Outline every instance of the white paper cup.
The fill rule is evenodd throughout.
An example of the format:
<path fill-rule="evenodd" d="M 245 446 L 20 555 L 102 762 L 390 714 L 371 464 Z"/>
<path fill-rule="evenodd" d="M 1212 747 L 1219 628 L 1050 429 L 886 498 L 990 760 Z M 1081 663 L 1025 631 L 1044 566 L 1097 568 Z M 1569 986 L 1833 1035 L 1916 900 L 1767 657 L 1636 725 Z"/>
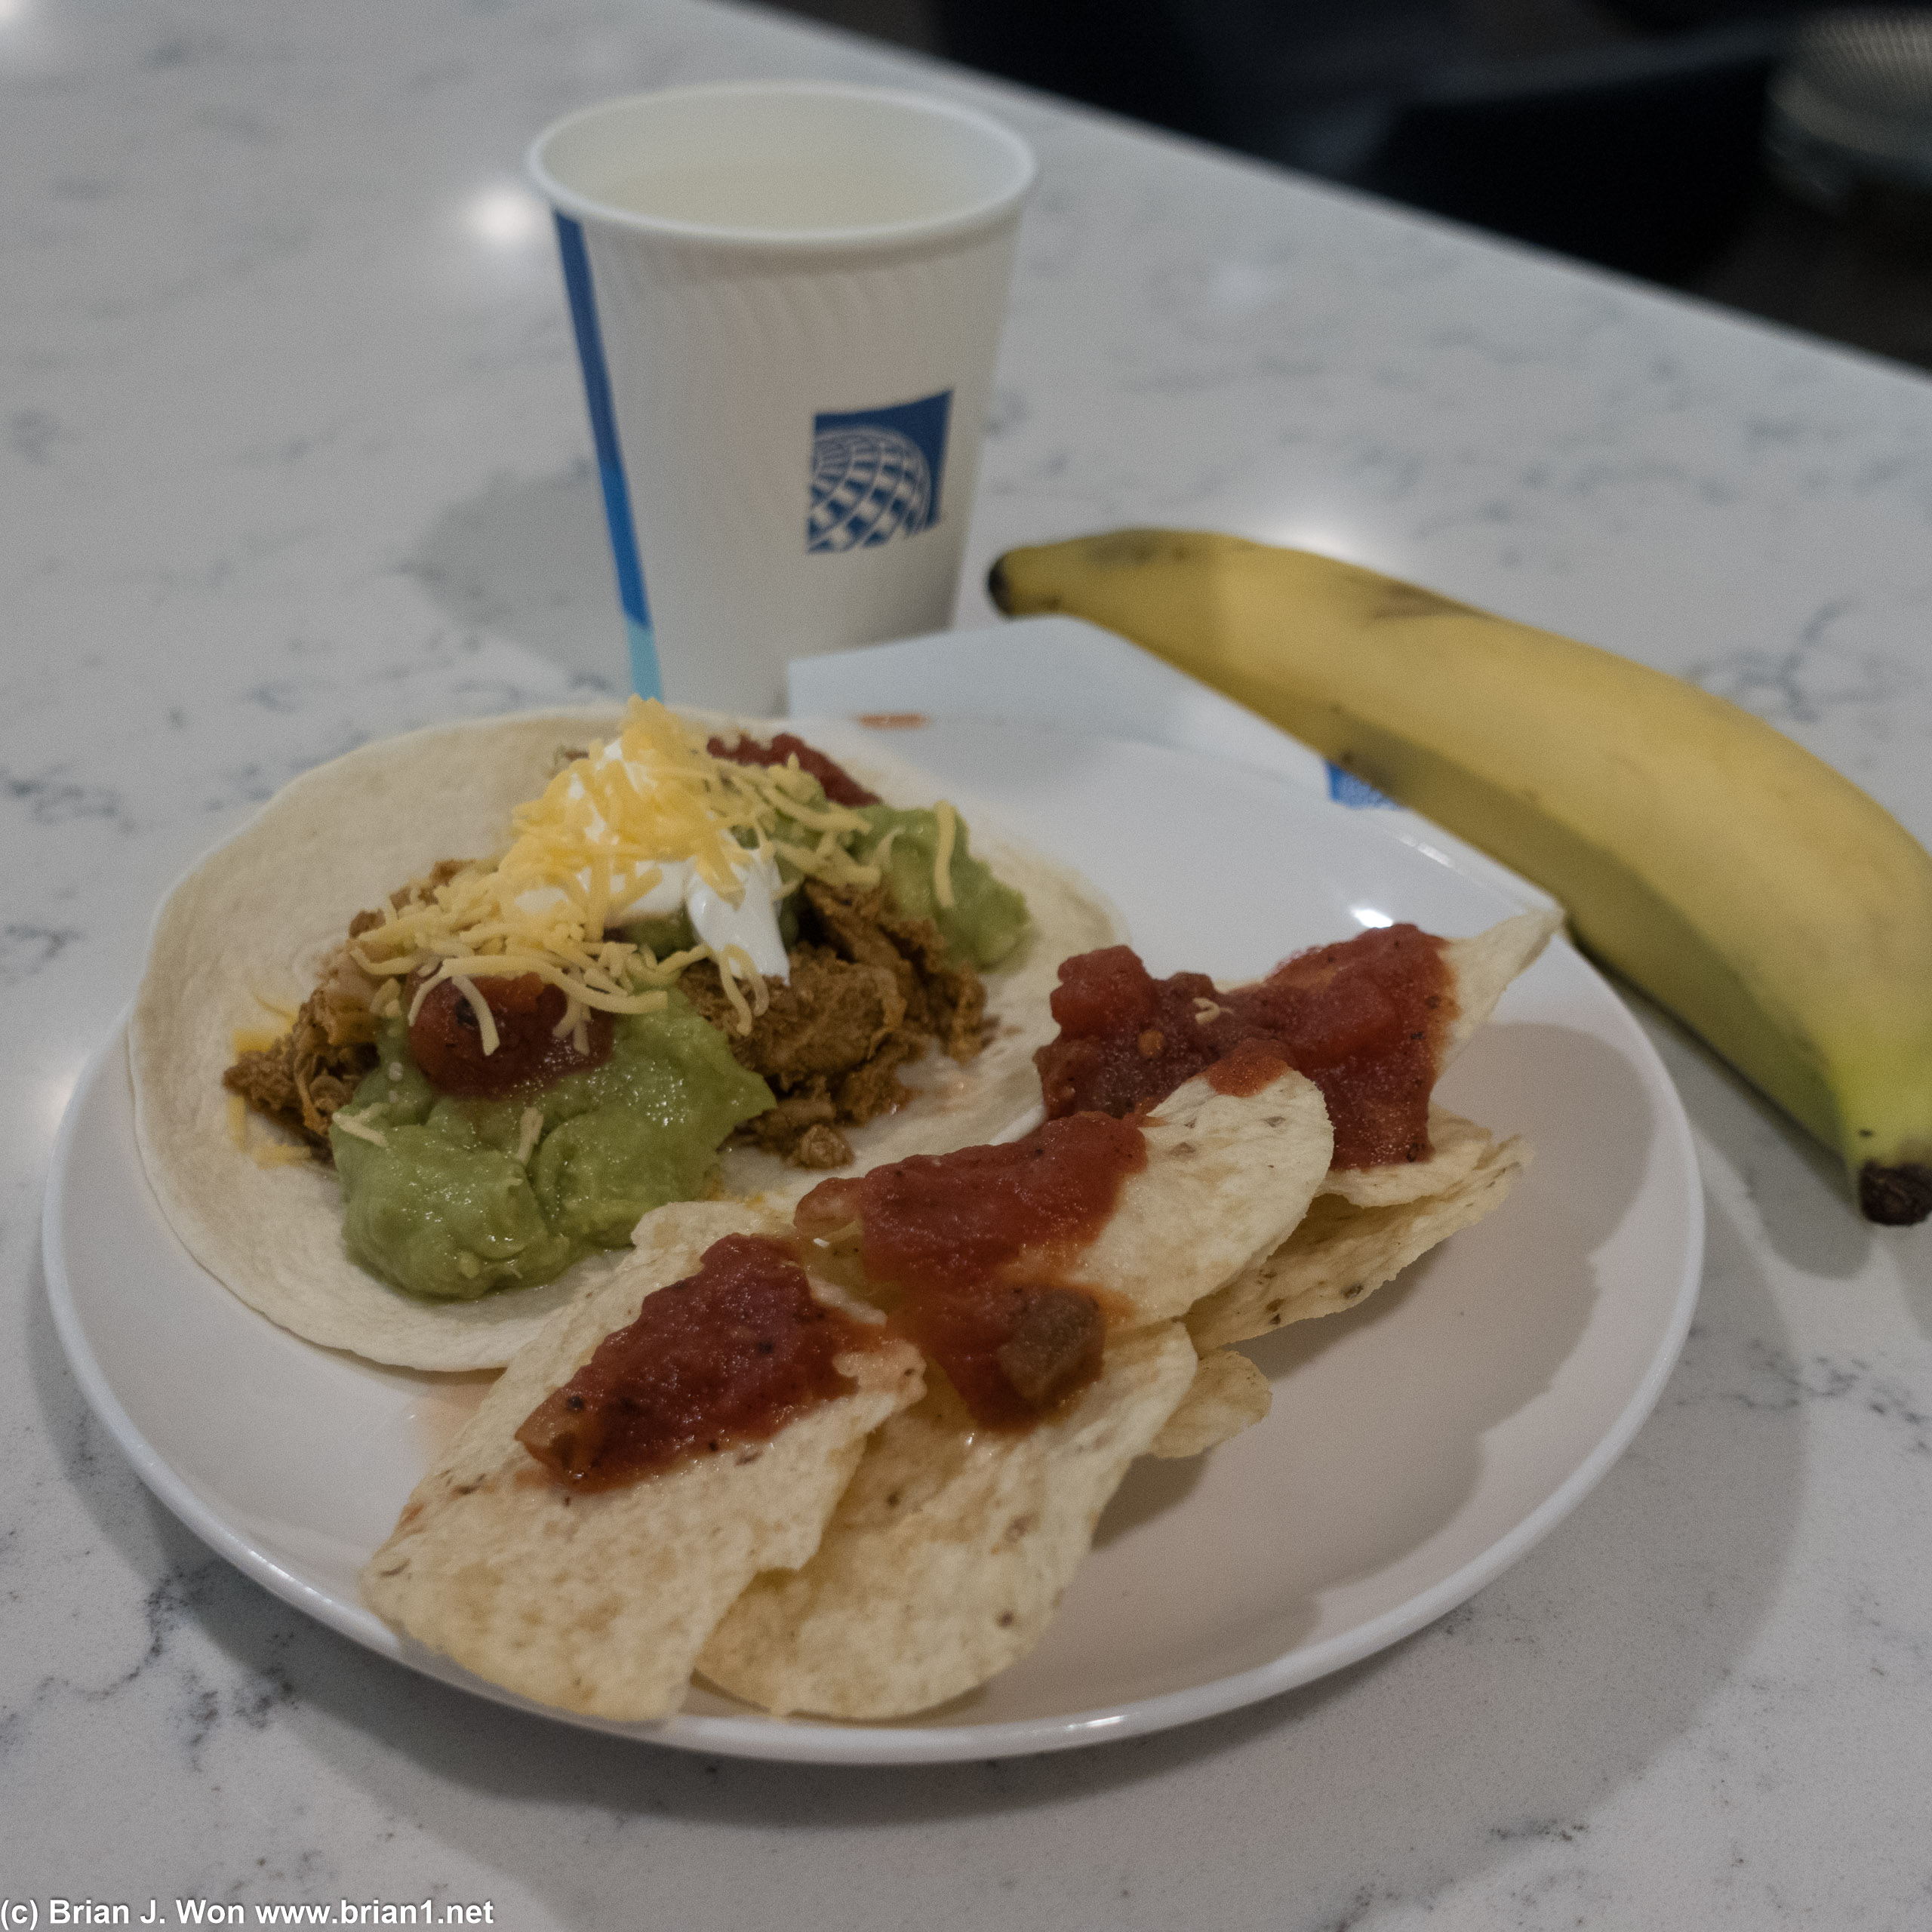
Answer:
<path fill-rule="evenodd" d="M 669 90 L 589 107 L 556 123 L 530 149 L 529 173 L 554 207 L 638 691 L 751 712 L 776 709 L 789 658 L 944 627 L 952 615 L 1020 213 L 1036 172 L 1026 144 L 994 121 L 946 102 L 908 93 L 810 83 L 754 83 Z"/>

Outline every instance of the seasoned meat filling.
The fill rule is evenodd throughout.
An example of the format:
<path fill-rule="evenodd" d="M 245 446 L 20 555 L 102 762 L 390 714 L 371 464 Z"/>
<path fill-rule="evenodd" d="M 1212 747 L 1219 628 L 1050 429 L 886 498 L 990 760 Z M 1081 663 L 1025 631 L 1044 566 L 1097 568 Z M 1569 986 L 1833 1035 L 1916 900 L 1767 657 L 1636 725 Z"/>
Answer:
<path fill-rule="evenodd" d="M 375 1065 L 374 1026 L 368 1006 L 375 987 L 344 952 L 333 955 L 317 988 L 300 1008 L 290 1031 L 265 1050 L 243 1053 L 223 1075 L 223 1084 L 260 1111 L 301 1134 L 325 1161 L 329 1158 L 328 1128 L 335 1110 L 349 1100 L 362 1078 Z"/>
<path fill-rule="evenodd" d="M 328 1131 L 334 1112 L 352 1097 L 359 1082 L 376 1063 L 375 1025 L 369 1009 L 377 986 L 340 948 L 325 962 L 319 983 L 285 1034 L 266 1049 L 242 1053 L 222 1076 L 225 1088 L 242 1095 L 251 1106 L 300 1134 L 324 1162 L 332 1159 Z M 426 875 L 392 894 L 391 903 L 398 912 L 423 900 L 473 862 L 445 859 Z M 352 940 L 383 923 L 382 913 L 368 909 L 355 915 L 348 929 Z"/>
<path fill-rule="evenodd" d="M 906 920 L 893 910 L 883 887 L 860 894 L 805 881 L 796 898 L 801 940 L 790 951 L 791 982 L 769 986 L 770 1003 L 746 1035 L 738 1033 L 715 965 L 703 962 L 685 972 L 679 986 L 700 1013 L 724 1031 L 736 1058 L 771 1085 L 778 1104 L 740 1128 L 742 1136 L 809 1169 L 833 1168 L 853 1158 L 841 1128 L 863 1123 L 897 1106 L 906 1097 L 897 1072 L 934 1041 L 956 1061 L 974 1057 L 983 1042 L 985 991 L 977 971 L 947 963 L 943 943 L 931 921 Z"/>
<path fill-rule="evenodd" d="M 790 949 L 791 980 L 768 984 L 769 1004 L 743 1035 L 714 964 L 703 961 L 684 972 L 678 986 L 701 1015 L 721 1030 L 738 1062 L 767 1081 L 777 1103 L 740 1129 L 742 1137 L 809 1170 L 844 1165 L 853 1156 L 842 1130 L 892 1110 L 907 1097 L 897 1072 L 934 1043 L 956 1061 L 971 1060 L 983 1044 L 986 990 L 975 970 L 949 964 L 943 939 L 931 921 L 902 918 L 882 886 L 861 893 L 805 880 L 795 897 L 800 939 Z M 343 951 L 335 955 L 288 1032 L 266 1050 L 243 1054 L 223 1076 L 225 1085 L 261 1112 L 299 1132 L 328 1160 L 329 1121 L 376 1061 L 369 1003 L 376 988 Z M 426 898 L 469 862 L 448 860 L 392 897 L 398 910 Z M 379 913 L 363 912 L 350 924 L 352 938 L 381 923 Z"/>

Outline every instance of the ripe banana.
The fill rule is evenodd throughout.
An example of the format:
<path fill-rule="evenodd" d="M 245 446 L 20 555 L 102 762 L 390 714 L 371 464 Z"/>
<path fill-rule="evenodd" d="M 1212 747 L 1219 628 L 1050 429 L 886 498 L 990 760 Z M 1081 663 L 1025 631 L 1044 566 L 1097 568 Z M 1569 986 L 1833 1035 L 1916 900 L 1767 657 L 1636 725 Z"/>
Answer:
<path fill-rule="evenodd" d="M 1065 611 L 1115 630 L 1254 709 L 1387 794 L 1466 837 L 1561 898 L 1583 945 L 1687 1023 L 1746 1077 L 1846 1161 L 1867 1218 L 1900 1225 L 1932 1214 L 1932 854 L 1847 779 L 1752 715 L 1679 678 L 1334 560 L 1208 532 L 1133 529 L 1008 552 L 992 568 L 990 594 L 1008 614 Z"/>

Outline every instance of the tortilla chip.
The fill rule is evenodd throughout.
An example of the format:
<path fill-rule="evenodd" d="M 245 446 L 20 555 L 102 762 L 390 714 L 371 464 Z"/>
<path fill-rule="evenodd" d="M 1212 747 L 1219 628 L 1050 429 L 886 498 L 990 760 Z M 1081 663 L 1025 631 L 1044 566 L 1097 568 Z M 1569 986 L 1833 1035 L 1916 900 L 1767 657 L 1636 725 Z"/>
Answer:
<path fill-rule="evenodd" d="M 1318 1189 L 1321 1195 L 1337 1195 L 1358 1207 L 1388 1206 L 1444 1193 L 1473 1172 L 1493 1141 L 1488 1131 L 1442 1108 L 1432 1105 L 1427 1123 L 1432 1152 L 1427 1160 L 1358 1169 L 1331 1168 Z"/>
<path fill-rule="evenodd" d="M 762 1577 L 727 1617 L 700 1660 L 699 1669 L 727 1691 L 782 1712 L 800 1709 L 849 1718 L 905 1715 L 963 1693 L 1010 1664 L 1036 1642 L 1091 1540 L 1094 1521 L 1131 1460 L 1143 1452 L 1198 1374 L 1176 1315 L 1283 1239 L 1298 1223 L 1329 1165 L 1333 1140 L 1319 1089 L 1287 1070 L 1253 1095 L 1218 1094 L 1204 1077 L 1184 1084 L 1143 1122 L 1148 1164 L 1123 1182 L 1113 1214 L 1095 1241 L 1061 1261 L 1067 1278 L 1105 1291 L 1115 1324 L 1097 1381 L 1023 1435 L 977 1428 L 952 1388 L 941 1385 L 875 1438 L 814 1561 L 797 1575 Z"/>
<path fill-rule="evenodd" d="M 1454 983 L 1457 1011 L 1438 1057 L 1438 1077 L 1491 1017 L 1506 986 L 1538 958 L 1562 924 L 1562 915 L 1553 909 L 1516 915 L 1470 937 L 1444 942 L 1444 956 Z M 1383 1207 L 1444 1195 L 1475 1171 L 1491 1140 L 1487 1131 L 1432 1103 L 1427 1122 L 1432 1152 L 1427 1161 L 1360 1169 L 1331 1169 L 1319 1192 L 1340 1195 L 1357 1207 Z"/>
<path fill-rule="evenodd" d="M 704 1251 L 727 1233 L 783 1232 L 783 1225 L 745 1208 L 709 1202 L 669 1207 L 649 1217 L 646 1250 L 518 1352 L 472 1420 L 413 1494 L 392 1535 L 361 1572 L 365 1599 L 387 1620 L 488 1681 L 530 1698 L 572 1711 L 627 1722 L 663 1718 L 681 1703 L 695 1657 L 719 1618 L 761 1570 L 805 1563 L 859 1461 L 869 1432 L 918 1397 L 923 1386 L 918 1352 L 899 1342 L 840 1358 L 857 1389 L 808 1412 L 764 1442 L 681 1463 L 632 1484 L 585 1494 L 556 1484 L 514 1436 L 536 1405 L 583 1365 L 605 1336 L 632 1320 L 646 1294 L 695 1273 Z"/>
<path fill-rule="evenodd" d="M 1193 1381 L 1182 1401 L 1150 1444 L 1147 1453 L 1157 1458 L 1174 1460 L 1196 1457 L 1226 1441 L 1266 1417 L 1272 1406 L 1272 1389 L 1267 1378 L 1255 1364 L 1232 1349 L 1220 1349 L 1201 1357 Z"/>
<path fill-rule="evenodd" d="M 1101 1375 L 1064 1410 L 1021 1435 L 974 1429 L 957 1395 L 943 1383 L 878 1431 L 826 1529 L 817 1555 L 800 1570 L 761 1575 L 729 1611 L 697 1660 L 702 1675 L 730 1694 L 781 1714 L 803 1710 L 847 1719 L 879 1719 L 918 1712 L 971 1690 L 1023 1657 L 1038 1641 L 1091 1542 L 1097 1520 L 1134 1458 L 1145 1451 L 1195 1376 L 1195 1353 L 1178 1323 L 1112 1338 Z"/>
<path fill-rule="evenodd" d="M 512 809 L 543 790 L 559 748 L 615 734 L 620 717 L 608 709 L 529 714 L 438 728 L 368 746 L 299 777 L 177 887 L 158 914 L 128 1036 L 137 1141 L 150 1184 L 167 1220 L 196 1260 L 248 1304 L 297 1334 L 384 1363 L 438 1371 L 500 1367 L 561 1306 L 614 1274 L 623 1254 L 591 1256 L 549 1284 L 466 1302 L 436 1302 L 406 1295 L 355 1265 L 343 1250 L 340 1193 L 332 1169 L 309 1160 L 260 1166 L 231 1138 L 222 1080 L 235 1028 L 262 1025 L 270 1001 L 292 1012 L 312 988 L 321 961 L 343 942 L 349 919 L 444 858 L 488 857 L 506 841 Z M 1013 959 L 984 975 L 996 1032 L 978 1061 L 963 1068 L 934 1051 L 906 1071 L 909 1084 L 927 1089 L 918 1102 L 849 1131 L 855 1172 L 909 1155 L 981 1143 L 1014 1131 L 1039 1100 L 1030 1054 L 1054 1030 L 1046 1001 L 1061 958 L 1117 938 L 1114 914 L 1075 874 L 999 835 L 965 801 L 975 850 L 1027 897 L 1034 927 Z M 725 1191 L 790 1198 L 825 1177 L 734 1150 L 725 1161 Z M 897 804 L 931 804 L 939 787 L 904 761 L 883 753 L 851 764 L 854 775 Z M 277 1130 L 257 1119 L 250 1134 L 272 1144 Z"/>
<path fill-rule="evenodd" d="M 1069 1278 L 1099 1286 L 1131 1305 L 1135 1322 L 1172 1319 L 1278 1244 L 1300 1221 L 1329 1168 L 1334 1141 L 1321 1091 L 1300 1073 L 1287 1072 L 1248 1097 L 1218 1094 L 1201 1075 L 1180 1086 L 1143 1121 L 1148 1165 L 1123 1182 L 1114 1212 L 1096 1240 L 1066 1263 Z"/>
<path fill-rule="evenodd" d="M 1438 1074 L 1447 1068 L 1490 1017 L 1509 984 L 1534 962 L 1564 923 L 1561 911 L 1552 908 L 1527 912 L 1507 918 L 1472 937 L 1445 942 L 1443 955 L 1456 983 L 1458 1011 L 1438 1059 Z"/>
<path fill-rule="evenodd" d="M 1448 1235 L 1473 1224 L 1501 1204 L 1532 1156 L 1529 1143 L 1518 1137 L 1491 1146 L 1469 1174 L 1441 1195 L 1396 1205 L 1359 1208 L 1337 1194 L 1318 1196 L 1303 1223 L 1278 1248 L 1189 1311 L 1186 1324 L 1198 1349 L 1206 1351 L 1268 1333 L 1290 1322 L 1331 1314 L 1353 1306 Z"/>

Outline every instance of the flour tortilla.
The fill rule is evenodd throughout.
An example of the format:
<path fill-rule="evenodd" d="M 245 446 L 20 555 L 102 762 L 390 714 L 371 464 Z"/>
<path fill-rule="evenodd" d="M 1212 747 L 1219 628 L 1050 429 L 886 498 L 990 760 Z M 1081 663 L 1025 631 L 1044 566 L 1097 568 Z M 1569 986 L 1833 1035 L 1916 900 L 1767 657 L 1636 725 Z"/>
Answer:
<path fill-rule="evenodd" d="M 263 1168 L 232 1144 L 221 1073 L 231 1062 L 233 1029 L 275 1026 L 312 991 L 322 960 L 343 941 L 349 919 L 444 858 L 490 857 L 506 844 L 512 809 L 543 790 L 559 748 L 616 735 L 620 714 L 608 709 L 536 713 L 435 728 L 364 747 L 297 778 L 175 888 L 158 914 L 128 1037 L 137 1139 L 150 1183 L 170 1224 L 198 1261 L 251 1306 L 306 1339 L 391 1364 L 439 1371 L 500 1367 L 560 1308 L 611 1275 L 623 1256 L 592 1256 L 550 1284 L 465 1303 L 436 1303 L 405 1295 L 352 1263 L 342 1248 L 340 1192 L 333 1171 L 312 1161 Z M 928 1088 L 915 1104 L 849 1132 L 857 1173 L 884 1161 L 998 1139 L 1023 1124 L 1038 1098 L 1031 1054 L 1054 1031 L 1047 1005 L 1061 959 L 1122 937 L 1112 909 L 1074 873 L 1005 836 L 974 801 L 955 798 L 970 826 L 974 851 L 1026 895 L 1033 922 L 1015 956 L 985 977 L 997 1032 L 980 1058 L 964 1069 L 933 1051 L 908 1076 Z M 823 1177 L 733 1150 L 723 1178 L 727 1193 L 786 1201 Z M 894 804 L 931 804 L 940 788 L 904 761 L 884 752 L 851 764 L 854 774 Z M 277 1130 L 254 1117 L 251 1139 L 272 1139 Z M 780 724 L 732 721 L 768 736 Z"/>
<path fill-rule="evenodd" d="M 705 1250 L 728 1234 L 786 1233 L 785 1223 L 741 1204 L 682 1204 L 654 1215 L 649 1245 L 518 1352 L 471 1421 L 413 1493 L 395 1530 L 361 1573 L 365 1598 L 385 1619 L 490 1681 L 555 1707 L 614 1720 L 642 1722 L 669 1716 L 681 1703 L 697 1654 L 721 1616 L 761 1569 L 804 1564 L 857 1466 L 869 1433 L 923 1392 L 922 1359 L 910 1344 L 893 1341 L 837 1359 L 856 1387 L 791 1422 L 768 1441 L 684 1461 L 632 1484 L 593 1494 L 574 1494 L 551 1479 L 514 1435 L 533 1409 L 580 1367 L 607 1334 L 631 1322 L 648 1294 L 695 1273 Z M 853 1305 L 817 1284 L 821 1298 Z"/>

